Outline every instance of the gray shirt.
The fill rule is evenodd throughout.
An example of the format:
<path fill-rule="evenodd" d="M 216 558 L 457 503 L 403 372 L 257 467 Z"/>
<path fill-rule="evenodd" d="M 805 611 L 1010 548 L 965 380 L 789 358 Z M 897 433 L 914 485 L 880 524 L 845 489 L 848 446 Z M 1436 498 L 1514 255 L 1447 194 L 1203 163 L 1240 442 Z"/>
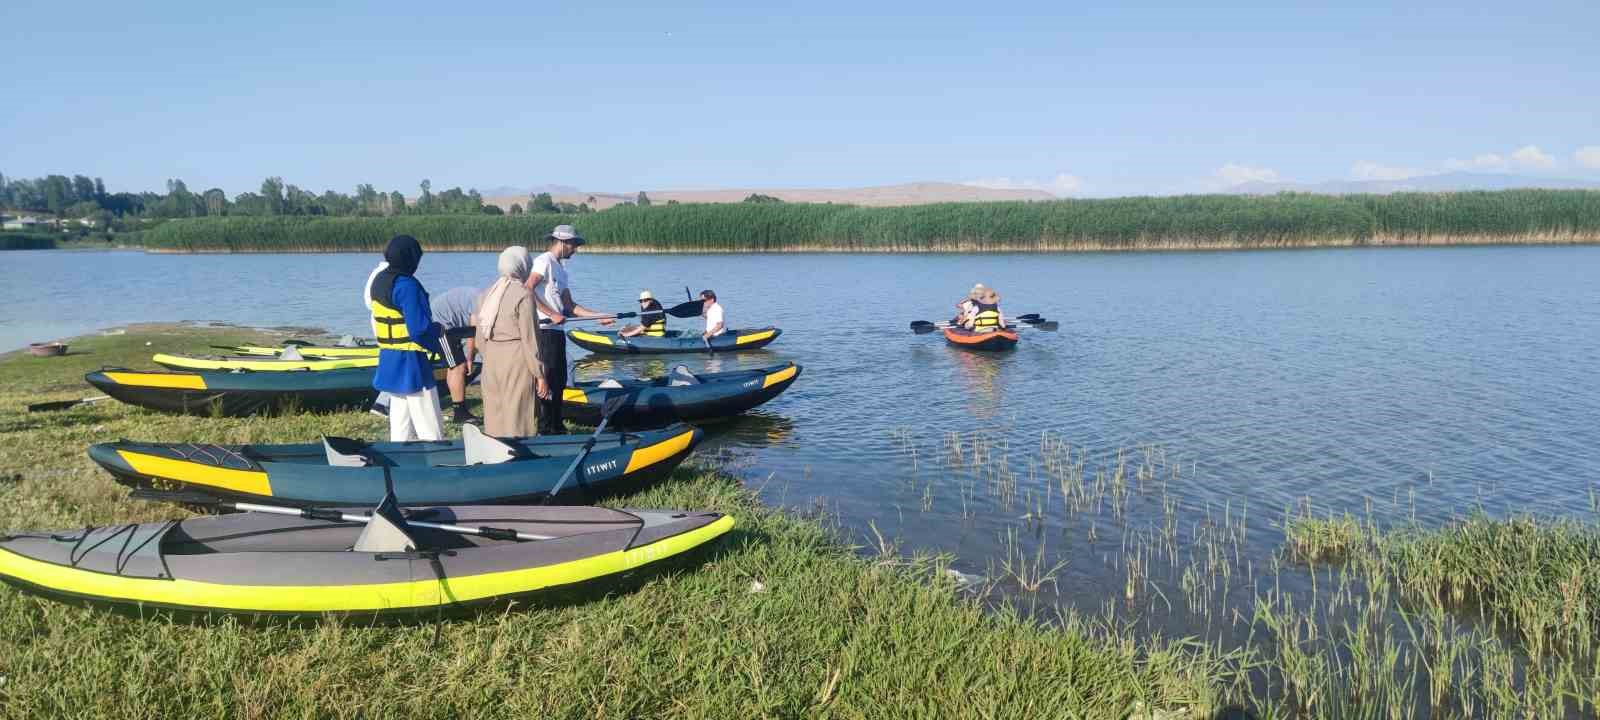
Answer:
<path fill-rule="evenodd" d="M 481 289 L 469 287 L 454 287 L 435 297 L 430 299 L 433 320 L 439 323 L 446 330 L 466 328 L 473 325 L 473 314 L 476 308 Z"/>

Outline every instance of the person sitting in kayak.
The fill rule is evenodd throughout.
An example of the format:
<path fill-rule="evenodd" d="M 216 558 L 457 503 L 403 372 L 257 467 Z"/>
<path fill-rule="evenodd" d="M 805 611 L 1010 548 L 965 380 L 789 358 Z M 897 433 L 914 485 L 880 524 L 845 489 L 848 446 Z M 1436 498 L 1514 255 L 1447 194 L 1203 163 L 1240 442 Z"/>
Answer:
<path fill-rule="evenodd" d="M 982 283 L 976 283 L 970 291 L 968 295 L 955 305 L 957 312 L 956 316 L 952 319 L 951 324 L 964 326 L 974 313 L 976 302 L 987 289 Z"/>
<path fill-rule="evenodd" d="M 440 325 L 434 322 L 427 292 L 414 276 L 423 253 L 418 241 L 410 235 L 396 235 L 388 244 L 385 255 L 388 265 L 372 279 L 369 294 L 372 325 L 379 349 L 378 365 L 372 384 L 375 389 L 390 393 L 389 413 L 391 441 L 443 440 L 443 426 L 430 354 L 442 354 Z"/>
<path fill-rule="evenodd" d="M 999 295 L 991 289 L 985 289 L 983 293 L 974 303 L 974 310 L 967 320 L 963 325 L 967 330 L 978 333 L 985 333 L 994 332 L 1004 329 Z"/>
<path fill-rule="evenodd" d="M 714 290 L 706 289 L 700 295 L 703 305 L 703 314 L 706 320 L 706 328 L 701 338 L 706 341 L 725 333 L 727 329 L 725 322 L 723 307 L 718 302 Z"/>
<path fill-rule="evenodd" d="M 661 305 L 649 290 L 644 290 L 638 295 L 640 324 L 630 324 L 618 332 L 621 337 L 633 337 L 641 335 L 653 337 L 664 337 L 666 333 L 666 315 Z"/>

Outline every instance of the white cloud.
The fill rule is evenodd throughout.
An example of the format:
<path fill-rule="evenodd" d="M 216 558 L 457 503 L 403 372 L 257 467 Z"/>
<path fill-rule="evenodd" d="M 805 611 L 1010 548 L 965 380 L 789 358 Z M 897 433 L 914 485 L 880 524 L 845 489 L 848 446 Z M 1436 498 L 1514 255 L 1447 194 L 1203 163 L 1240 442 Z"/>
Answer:
<path fill-rule="evenodd" d="M 1251 182 L 1272 182 L 1279 179 L 1279 174 L 1273 169 L 1255 167 L 1232 163 L 1227 163 L 1214 172 L 1214 176 L 1230 186 Z"/>
<path fill-rule="evenodd" d="M 1350 173 L 1352 179 L 1367 181 L 1394 181 L 1407 179 L 1427 174 L 1423 171 L 1413 168 L 1388 166 L 1369 161 L 1358 161 L 1352 165 Z"/>
<path fill-rule="evenodd" d="M 1553 169 L 1556 164 L 1555 158 L 1541 151 L 1537 146 L 1530 145 L 1519 149 L 1512 153 L 1510 157 L 1512 161 L 1526 168 L 1543 169 Z"/>
<path fill-rule="evenodd" d="M 1579 148 L 1575 153 L 1574 156 L 1575 161 L 1581 166 L 1589 169 L 1600 170 L 1600 146 L 1587 146 Z"/>
<path fill-rule="evenodd" d="M 1467 161 L 1451 158 L 1445 162 L 1446 169 L 1453 170 L 1504 170 L 1508 168 L 1508 163 L 1504 157 L 1495 153 L 1486 153 L 1478 155 Z"/>
<path fill-rule="evenodd" d="M 993 189 L 1016 189 L 1041 190 L 1059 196 L 1071 195 L 1081 190 L 1084 185 L 1080 177 L 1064 173 L 1058 173 L 1054 178 L 1046 182 L 1031 180 L 1018 180 L 1008 177 L 983 178 L 964 182 L 960 184 Z"/>

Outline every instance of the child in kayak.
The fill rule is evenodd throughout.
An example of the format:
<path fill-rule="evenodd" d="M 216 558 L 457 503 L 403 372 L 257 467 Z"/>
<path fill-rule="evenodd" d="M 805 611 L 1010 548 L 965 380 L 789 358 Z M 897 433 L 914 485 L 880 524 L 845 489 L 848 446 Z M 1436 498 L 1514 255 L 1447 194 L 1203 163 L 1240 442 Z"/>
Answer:
<path fill-rule="evenodd" d="M 967 330 L 978 333 L 984 333 L 993 332 L 1004 329 L 1003 318 L 1000 307 L 1000 296 L 992 289 L 984 289 L 982 295 L 974 301 L 972 312 L 963 324 Z"/>

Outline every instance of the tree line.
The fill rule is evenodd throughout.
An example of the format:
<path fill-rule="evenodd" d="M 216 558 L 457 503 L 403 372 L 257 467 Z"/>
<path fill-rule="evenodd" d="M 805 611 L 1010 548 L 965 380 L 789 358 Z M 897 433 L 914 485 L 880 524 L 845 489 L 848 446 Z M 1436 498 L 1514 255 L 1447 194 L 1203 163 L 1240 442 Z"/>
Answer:
<path fill-rule="evenodd" d="M 399 190 L 379 191 L 371 184 L 360 184 L 349 194 L 330 189 L 317 194 L 275 176 L 264 179 L 256 192 L 240 192 L 230 198 L 224 190 L 215 187 L 199 192 L 192 191 L 182 179 L 167 180 L 165 192 L 109 192 L 100 177 L 53 175 L 35 179 L 9 178 L 0 172 L 0 211 L 47 213 L 60 218 L 91 218 L 101 230 L 128 218 L 156 220 L 186 218 L 239 216 L 250 217 L 295 216 L 384 217 L 411 215 L 505 214 L 499 206 L 486 204 L 477 189 L 452 188 L 435 193 L 430 180 L 421 180 L 419 194 L 410 202 Z M 549 193 L 531 194 L 526 205 L 513 203 L 509 214 L 586 214 L 593 211 L 588 203 L 555 202 Z"/>

